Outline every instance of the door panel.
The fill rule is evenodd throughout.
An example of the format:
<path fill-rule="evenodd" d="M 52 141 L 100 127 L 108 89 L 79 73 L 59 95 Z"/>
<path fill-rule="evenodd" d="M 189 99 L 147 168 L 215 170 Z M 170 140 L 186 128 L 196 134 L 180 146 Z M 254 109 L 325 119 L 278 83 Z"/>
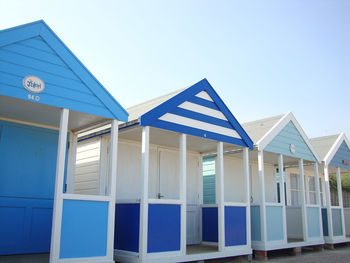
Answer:
<path fill-rule="evenodd" d="M 158 152 L 159 160 L 159 182 L 160 190 L 159 192 L 163 199 L 179 199 L 179 153 L 176 151 L 160 148 Z"/>
<path fill-rule="evenodd" d="M 0 224 L 0 255 L 9 254 L 42 253 L 49 252 L 50 246 L 53 201 L 54 191 L 58 134 L 56 131 L 19 124 L 4 122 L 0 122 Z"/>

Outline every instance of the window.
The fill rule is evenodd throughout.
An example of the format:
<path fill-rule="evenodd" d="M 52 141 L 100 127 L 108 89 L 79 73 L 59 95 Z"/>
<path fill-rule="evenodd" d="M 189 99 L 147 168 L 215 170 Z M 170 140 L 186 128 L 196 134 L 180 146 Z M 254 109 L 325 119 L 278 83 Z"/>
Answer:
<path fill-rule="evenodd" d="M 310 204 L 316 204 L 316 193 L 315 178 L 314 176 L 310 176 L 308 177 L 309 191 Z"/>
<path fill-rule="evenodd" d="M 291 200 L 291 204 L 292 206 L 296 206 L 300 205 L 299 194 L 300 191 L 299 186 L 299 175 L 295 173 L 290 173 L 290 186 Z"/>
<path fill-rule="evenodd" d="M 320 195 L 321 206 L 323 207 L 324 205 L 324 193 L 323 189 L 322 178 L 319 178 Z"/>

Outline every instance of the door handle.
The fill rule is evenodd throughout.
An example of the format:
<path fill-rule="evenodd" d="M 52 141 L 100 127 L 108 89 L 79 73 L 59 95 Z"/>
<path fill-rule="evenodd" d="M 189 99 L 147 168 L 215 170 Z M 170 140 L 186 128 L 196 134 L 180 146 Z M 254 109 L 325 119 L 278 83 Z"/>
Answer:
<path fill-rule="evenodd" d="M 161 193 L 158 193 L 157 195 L 158 199 L 160 199 L 165 196 L 161 195 Z"/>

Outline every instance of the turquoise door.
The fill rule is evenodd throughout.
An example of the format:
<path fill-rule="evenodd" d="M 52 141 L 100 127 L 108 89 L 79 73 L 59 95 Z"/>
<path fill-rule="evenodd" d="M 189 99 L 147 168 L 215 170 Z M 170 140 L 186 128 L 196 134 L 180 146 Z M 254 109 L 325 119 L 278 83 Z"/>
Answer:
<path fill-rule="evenodd" d="M 50 250 L 52 218 L 56 163 L 58 131 L 1 121 L 0 121 L 0 237 L 0 255 L 13 254 L 46 253 Z"/>

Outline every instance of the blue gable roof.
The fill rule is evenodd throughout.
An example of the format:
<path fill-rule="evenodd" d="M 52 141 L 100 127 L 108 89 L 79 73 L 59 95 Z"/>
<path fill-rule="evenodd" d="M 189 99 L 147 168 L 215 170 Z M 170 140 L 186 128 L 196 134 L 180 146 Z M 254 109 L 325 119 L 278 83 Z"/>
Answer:
<path fill-rule="evenodd" d="M 205 78 L 203 80 L 188 88 L 144 114 L 140 118 L 140 125 L 145 126 L 150 126 L 201 137 L 225 142 L 247 147 L 253 149 L 253 142 L 209 83 Z"/>
<path fill-rule="evenodd" d="M 49 105 L 64 108 L 108 118 L 117 119 L 123 121 L 127 121 L 128 114 L 125 110 L 84 66 L 47 25 L 43 20 L 0 31 L 0 95 L 2 95 Z M 43 92 L 39 94 L 32 94 L 23 87 L 23 79 L 28 76 L 34 76 L 40 78 L 45 84 L 45 88 Z"/>

